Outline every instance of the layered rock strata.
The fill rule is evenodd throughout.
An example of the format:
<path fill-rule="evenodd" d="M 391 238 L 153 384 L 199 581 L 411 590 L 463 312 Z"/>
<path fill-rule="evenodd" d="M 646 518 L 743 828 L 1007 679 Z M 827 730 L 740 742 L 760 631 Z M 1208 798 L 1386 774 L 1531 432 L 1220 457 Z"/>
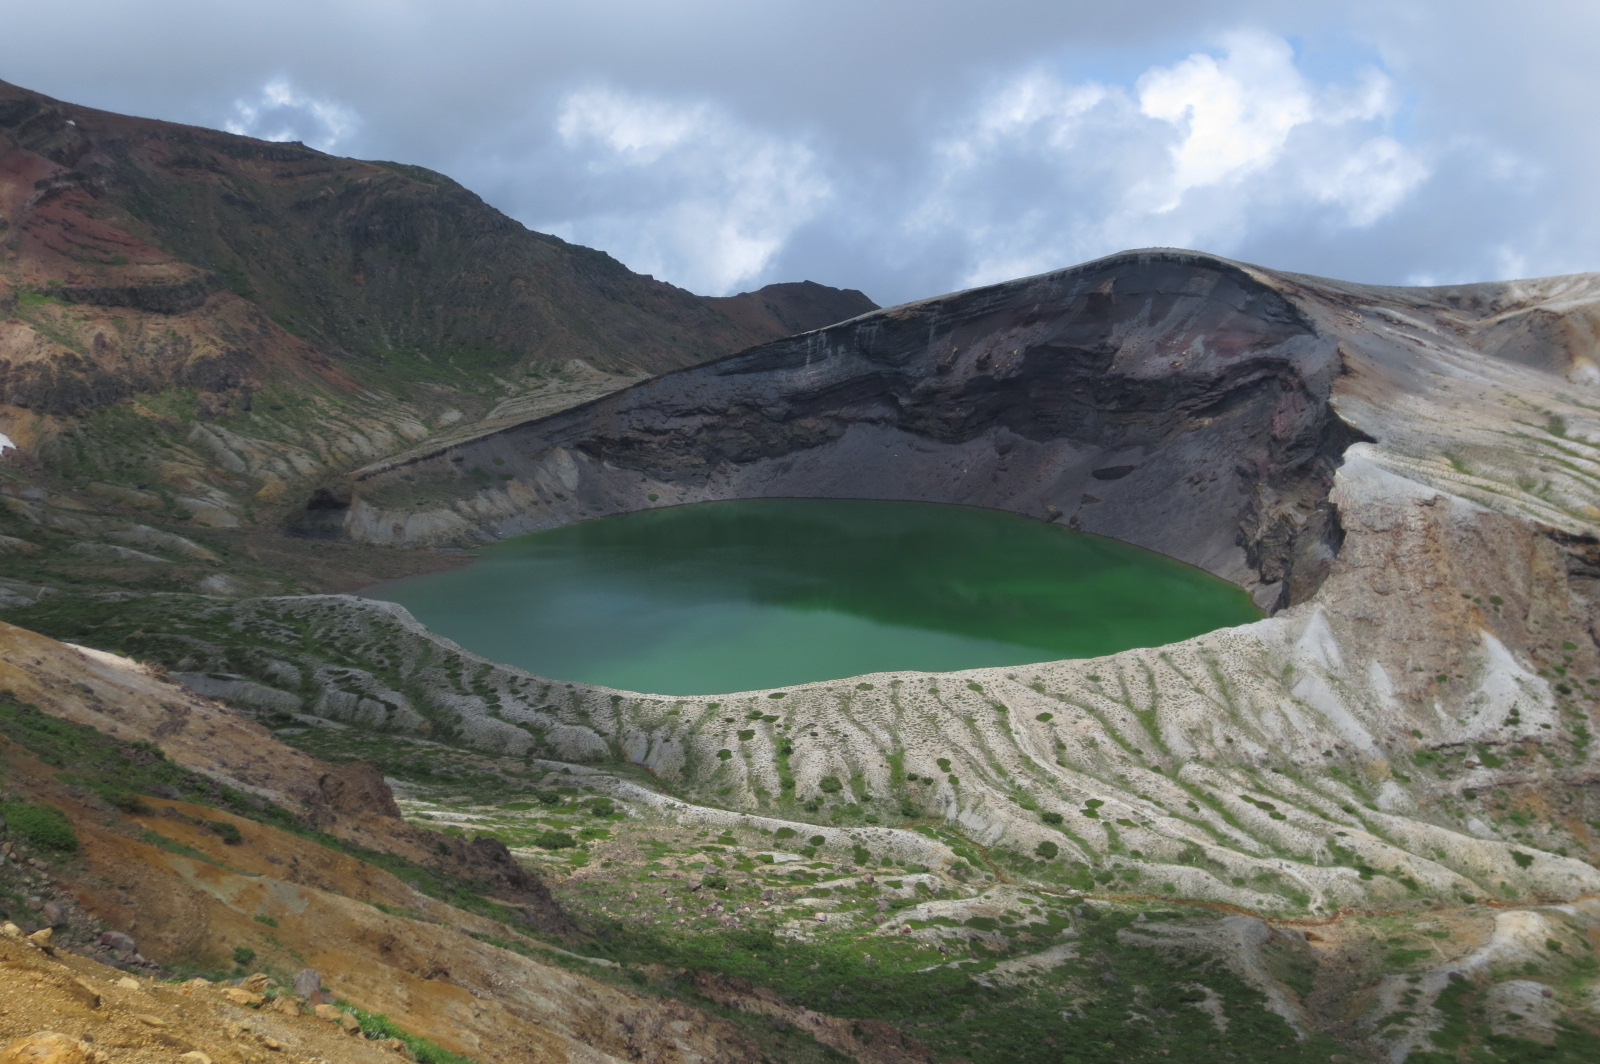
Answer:
<path fill-rule="evenodd" d="M 1338 339 L 1304 304 L 1257 270 L 1186 253 L 1150 252 L 872 314 L 643 384 L 587 406 L 471 440 L 368 466 L 311 501 L 301 529 L 390 545 L 458 544 L 653 505 L 757 495 L 919 499 L 1008 509 L 1133 542 L 1192 562 L 1250 588 L 1264 606 L 1302 600 L 1319 584 L 1340 535 L 1326 496 L 1341 452 L 1359 433 L 1337 417 L 1329 398 L 1343 364 Z M 493 484 L 473 484 L 493 467 Z"/>

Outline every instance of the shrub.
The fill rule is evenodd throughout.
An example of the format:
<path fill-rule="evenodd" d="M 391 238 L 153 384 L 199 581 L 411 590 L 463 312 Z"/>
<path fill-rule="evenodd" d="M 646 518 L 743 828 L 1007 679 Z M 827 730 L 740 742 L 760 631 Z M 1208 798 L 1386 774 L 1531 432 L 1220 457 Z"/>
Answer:
<path fill-rule="evenodd" d="M 238 967 L 243 968 L 249 966 L 254 960 L 256 955 L 255 951 L 251 948 L 243 946 L 238 946 L 233 949 L 233 958 L 234 962 Z"/>
<path fill-rule="evenodd" d="M 830 775 L 822 777 L 819 781 L 819 787 L 823 792 L 831 794 L 840 792 L 843 786 L 841 781 L 835 776 Z"/>
<path fill-rule="evenodd" d="M 217 821 L 207 821 L 207 828 L 219 836 L 225 845 L 240 845 L 244 840 L 243 834 L 237 826 L 229 822 Z"/>
<path fill-rule="evenodd" d="M 47 804 L 19 802 L 0 803 L 0 811 L 9 831 L 14 837 L 35 848 L 60 852 L 70 852 L 77 849 L 78 841 L 70 821 L 58 807 Z"/>
<path fill-rule="evenodd" d="M 358 1019 L 363 1037 L 373 1040 L 395 1038 L 405 1045 L 414 1059 L 421 1064 L 473 1064 L 469 1059 L 444 1049 L 431 1041 L 409 1034 L 398 1026 L 383 1013 L 372 1013 L 347 1004 L 346 1009 Z"/>
<path fill-rule="evenodd" d="M 108 790 L 105 796 L 112 806 L 122 812 L 133 815 L 142 815 L 152 812 L 151 808 L 145 803 L 139 795 L 131 792 Z"/>
<path fill-rule="evenodd" d="M 1035 852 L 1039 857 L 1046 859 L 1053 859 L 1059 855 L 1059 848 L 1056 843 L 1049 841 L 1042 841 L 1037 846 Z"/>
<path fill-rule="evenodd" d="M 576 847 L 576 840 L 568 833 L 552 830 L 545 830 L 532 839 L 533 844 L 547 850 L 555 850 Z"/>
<path fill-rule="evenodd" d="M 1043 812 L 1041 816 L 1042 821 L 1048 824 L 1055 825 L 1059 825 L 1063 823 L 1063 819 L 1062 814 L 1055 812 Z"/>

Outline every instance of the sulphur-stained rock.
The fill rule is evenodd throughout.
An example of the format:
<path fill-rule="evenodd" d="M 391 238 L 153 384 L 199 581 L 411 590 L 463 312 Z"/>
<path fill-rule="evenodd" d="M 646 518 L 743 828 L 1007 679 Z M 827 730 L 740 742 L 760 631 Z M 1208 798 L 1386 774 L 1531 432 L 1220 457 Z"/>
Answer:
<path fill-rule="evenodd" d="M 315 1016 L 326 1021 L 335 1023 L 339 1022 L 341 1014 L 340 1010 L 334 1006 L 329 1004 L 324 1003 L 314 1006 L 313 1011 Z"/>
<path fill-rule="evenodd" d="M 27 935 L 28 942 L 40 949 L 47 951 L 53 951 L 53 929 L 46 927 Z"/>
<path fill-rule="evenodd" d="M 0 935 L 10 938 L 20 938 L 24 937 L 24 933 L 20 927 L 14 923 L 8 921 L 0 924 Z"/>
<path fill-rule="evenodd" d="M 302 1013 L 302 1001 L 294 996 L 286 995 L 275 998 L 268 1007 L 273 1011 L 284 1015 L 297 1016 Z"/>
<path fill-rule="evenodd" d="M 264 995 L 252 992 L 241 987 L 228 987 L 223 990 L 224 997 L 233 1004 L 251 1008 L 258 1008 L 264 1003 L 265 999 Z"/>
<path fill-rule="evenodd" d="M 361 1028 L 359 1020 L 351 1013 L 347 1012 L 342 1012 L 338 1021 L 340 1026 L 347 1035 L 355 1036 L 361 1034 Z"/>
<path fill-rule="evenodd" d="M 91 1047 L 76 1039 L 52 1031 L 40 1031 L 17 1040 L 0 1049 L 0 1064 L 95 1064 L 98 1055 L 92 1055 Z"/>
<path fill-rule="evenodd" d="M 177 1059 L 182 1064 L 213 1064 L 212 1058 L 203 1052 L 197 1050 L 181 1054 Z"/>
<path fill-rule="evenodd" d="M 261 994 L 267 989 L 271 982 L 270 976 L 265 973 L 253 973 L 242 980 L 239 985 L 244 989 L 252 993 Z"/>

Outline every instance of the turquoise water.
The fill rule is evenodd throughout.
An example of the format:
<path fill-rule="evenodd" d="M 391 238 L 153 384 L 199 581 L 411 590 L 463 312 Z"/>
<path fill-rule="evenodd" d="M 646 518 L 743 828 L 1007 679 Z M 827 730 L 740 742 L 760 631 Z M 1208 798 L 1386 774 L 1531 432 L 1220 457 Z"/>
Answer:
<path fill-rule="evenodd" d="M 1194 567 L 1126 544 L 997 511 L 929 504 L 848 500 L 781 499 L 720 502 L 638 512 L 517 537 L 483 549 L 470 566 L 379 585 L 364 594 L 402 604 L 432 630 L 483 656 L 554 678 L 671 695 L 718 694 L 893 670 L 941 671 L 1103 655 L 1134 647 L 1160 645 L 1262 616 L 1243 591 Z"/>

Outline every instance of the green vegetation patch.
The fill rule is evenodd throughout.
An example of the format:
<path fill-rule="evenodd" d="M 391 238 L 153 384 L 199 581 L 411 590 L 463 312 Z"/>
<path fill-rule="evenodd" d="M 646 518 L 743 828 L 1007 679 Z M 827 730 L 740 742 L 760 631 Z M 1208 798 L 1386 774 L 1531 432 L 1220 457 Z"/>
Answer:
<path fill-rule="evenodd" d="M 365 1038 L 374 1040 L 397 1039 L 405 1045 L 413 1058 L 421 1064 L 475 1064 L 471 1059 L 447 1050 L 428 1040 L 408 1033 L 398 1026 L 383 1013 L 371 1012 L 346 1004 L 343 1008 L 353 1014 L 359 1023 L 362 1034 Z"/>
<path fill-rule="evenodd" d="M 716 973 L 774 989 L 785 1001 L 845 1018 L 884 1020 L 928 1045 L 939 1060 L 963 1058 L 977 1064 L 1121 1064 L 1128 1062 L 1213 1064 L 1220 1056 L 1285 1064 L 1323 1064 L 1343 1047 L 1323 1035 L 1303 1040 L 1265 1004 L 1265 999 L 1215 959 L 1197 952 L 1156 950 L 1127 944 L 1118 935 L 1133 924 L 1137 911 L 1092 908 L 1072 922 L 1080 937 L 1080 957 L 1021 984 L 976 979 L 998 959 L 989 947 L 977 948 L 958 966 L 923 942 L 842 935 L 805 942 L 781 940 L 764 928 L 679 931 L 646 921 L 608 924 L 600 935 L 605 953 L 618 961 Z M 1018 951 L 1037 948 L 1030 929 L 1053 935 L 1069 921 L 1053 912 L 1046 921 L 1024 927 L 1012 917 L 973 917 L 966 922 L 975 930 L 1004 933 Z M 1198 1007 L 1209 998 L 1202 986 L 1217 995 L 1228 1022 L 1227 1035 L 1219 1035 L 1210 1014 Z M 1062 1001 L 1073 1000 L 1071 1024 L 1062 1023 Z M 923 926 L 948 926 L 949 921 L 917 922 Z"/>
<path fill-rule="evenodd" d="M 35 849 L 63 853 L 75 851 L 79 842 L 70 822 L 64 813 L 53 804 L 18 801 L 0 802 L 0 814 L 10 835 Z"/>

